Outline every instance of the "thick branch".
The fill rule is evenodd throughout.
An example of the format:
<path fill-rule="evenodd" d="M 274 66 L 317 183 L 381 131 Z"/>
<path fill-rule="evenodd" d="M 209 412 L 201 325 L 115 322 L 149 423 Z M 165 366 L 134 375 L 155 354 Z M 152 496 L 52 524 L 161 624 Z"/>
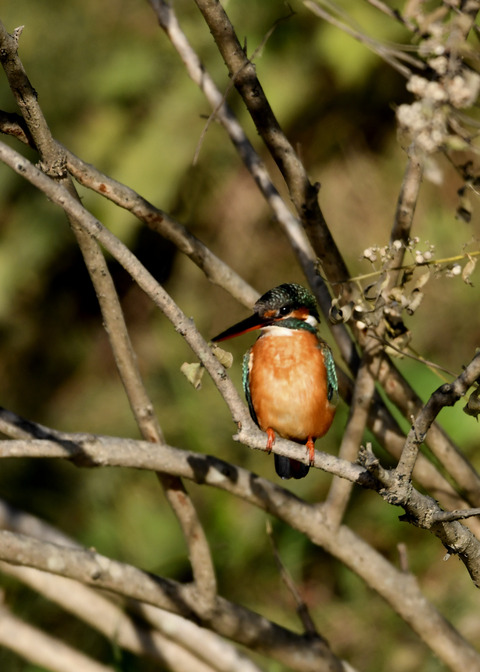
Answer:
<path fill-rule="evenodd" d="M 308 505 L 294 497 L 296 505 L 292 505 L 292 495 L 281 488 L 259 478 L 253 485 L 251 473 L 215 458 L 164 446 L 161 451 L 152 451 L 150 443 L 118 438 L 61 433 L 51 430 L 50 440 L 10 441 L 0 442 L 0 457 L 58 457 L 71 460 L 80 466 L 120 466 L 162 471 L 218 487 L 239 496 L 281 518 L 293 527 L 311 536 L 312 529 L 304 530 L 302 520 L 306 515 L 313 520 L 318 515 L 311 512 L 322 510 L 316 505 Z M 436 501 L 416 491 L 409 481 L 406 493 L 393 471 L 384 470 L 375 458 L 363 460 L 370 476 L 358 464 L 353 464 L 334 456 L 315 451 L 315 465 L 329 472 L 376 490 L 391 504 L 402 506 L 409 515 L 409 521 L 431 531 L 453 552 L 458 553 L 476 584 L 480 584 L 480 543 L 469 530 L 457 522 L 450 523 L 443 521 L 438 526 L 436 516 L 441 510 Z M 302 449 L 291 442 L 279 439 L 276 448 L 280 454 L 297 459 Z M 263 434 L 259 431 L 259 447 L 265 450 Z M 309 506 L 310 514 L 300 511 L 297 507 Z M 325 517 L 325 523 L 332 533 L 333 529 Z"/>
<path fill-rule="evenodd" d="M 112 560 L 93 551 L 68 548 L 5 531 L 0 531 L 0 558 L 11 563 L 24 565 L 63 576 L 124 595 L 201 622 L 220 634 L 260 652 L 271 656 L 298 671 L 342 672 L 343 667 L 320 639 L 314 640 L 293 633 L 244 608 L 217 597 L 210 617 L 205 620 L 203 607 L 198 603 L 198 591 L 191 585 L 185 585 L 147 573 L 129 565 Z"/>
<path fill-rule="evenodd" d="M 222 5 L 216 0 L 195 0 L 214 38 L 218 48 L 227 66 L 229 73 L 249 112 L 259 133 L 277 164 L 286 182 L 293 202 L 328 278 L 332 281 L 338 281 L 348 277 L 347 269 L 331 235 L 318 202 L 318 185 L 312 185 L 302 163 L 282 130 L 266 97 L 252 62 L 248 58 Z"/>
<path fill-rule="evenodd" d="M 145 626 L 144 622 L 129 615 L 117 604 L 91 588 L 67 578 L 28 567 L 0 562 L 0 570 L 4 573 L 13 576 L 88 624 L 100 632 L 109 640 L 139 656 L 145 656 L 166 665 L 175 672 L 183 672 L 187 670 L 194 672 L 213 672 L 222 670 L 223 666 L 217 664 L 218 659 L 212 659 L 206 664 L 203 648 L 198 649 L 195 656 L 190 652 L 192 648 L 190 638 L 185 638 L 185 644 L 176 643 L 158 632 Z M 179 619 L 186 629 L 197 627 L 184 619 Z M 255 665 L 250 672 L 259 672 Z M 244 671 L 239 667 L 238 672 Z"/>
<path fill-rule="evenodd" d="M 480 588 L 480 542 L 469 529 L 464 526 L 457 520 L 458 516 L 453 520 L 445 520 L 443 513 L 436 501 L 414 489 L 409 482 L 397 474 L 395 470 L 387 470 L 382 467 L 376 457 L 367 449 L 362 455 L 362 463 L 384 487 L 378 491 L 388 503 L 403 507 L 406 513 L 401 519 L 428 530 L 441 540 L 444 546 L 453 554 L 457 554 L 466 567 L 476 587 Z"/>

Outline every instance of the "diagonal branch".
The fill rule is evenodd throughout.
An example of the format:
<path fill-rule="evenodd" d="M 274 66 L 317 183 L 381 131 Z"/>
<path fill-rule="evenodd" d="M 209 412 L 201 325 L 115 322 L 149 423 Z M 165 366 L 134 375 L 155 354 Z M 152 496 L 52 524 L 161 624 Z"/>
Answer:
<path fill-rule="evenodd" d="M 192 587 L 149 574 L 91 551 L 67 548 L 0 530 L 0 559 L 59 574 L 179 613 L 187 617 L 199 618 L 201 623 L 223 635 L 263 653 L 267 653 L 298 670 L 342 670 L 341 663 L 332 657 L 321 640 L 296 635 L 239 606 L 218 597 L 214 610 L 207 620 L 204 613 L 197 613 L 198 604 Z M 436 610 L 422 595 L 413 576 L 395 568 L 384 558 L 343 525 L 336 532 L 315 512 L 315 508 L 296 498 L 288 492 L 264 479 L 257 478 L 255 482 L 239 468 L 235 486 L 242 489 L 244 498 L 251 499 L 306 534 L 311 540 L 339 559 L 379 592 L 428 645 L 437 656 L 455 672 L 480 672 L 480 656 Z M 221 488 L 221 479 L 213 475 L 211 484 Z"/>
<path fill-rule="evenodd" d="M 199 647 L 195 652 L 190 637 L 185 637 L 183 642 L 174 641 L 167 636 L 145 625 L 144 620 L 126 613 L 122 607 L 93 589 L 74 580 L 28 567 L 0 562 L 0 570 L 5 574 L 12 576 L 82 620 L 101 633 L 109 640 L 139 656 L 149 658 L 169 667 L 174 672 L 183 672 L 188 669 L 194 672 L 221 672 L 224 668 L 223 661 L 217 649 L 217 658 L 205 659 L 205 646 Z M 239 666 L 236 672 L 260 672 L 259 667 L 252 665 Z M 199 627 L 186 620 L 177 617 L 183 628 L 189 631 Z M 215 635 L 208 632 L 203 637 L 204 642 Z M 229 660 L 232 660 L 233 646 L 228 646 Z M 73 670 L 72 664 L 67 670 Z M 173 619 L 173 615 L 167 614 Z"/>
<path fill-rule="evenodd" d="M 66 644 L 57 638 L 34 627 L 13 615 L 6 606 L 0 604 L 0 646 L 4 649 L 9 649 L 25 660 L 54 672 L 70 672 L 74 670 L 82 670 L 82 672 L 114 672 L 114 668 L 104 665 Z"/>
<path fill-rule="evenodd" d="M 281 128 L 267 99 L 256 74 L 254 65 L 248 58 L 222 5 L 214 0 L 194 0 L 205 20 L 228 69 L 229 73 L 249 112 L 259 133 L 280 170 L 288 187 L 293 202 L 328 278 L 333 281 L 337 281 L 348 276 L 347 269 L 333 239 L 318 202 L 318 185 L 311 184 L 303 165 Z"/>
<path fill-rule="evenodd" d="M 404 483 L 410 478 L 418 455 L 419 449 L 439 412 L 446 406 L 451 406 L 464 396 L 471 386 L 480 379 L 480 351 L 475 356 L 459 377 L 451 383 L 443 385 L 434 392 L 416 418 L 409 432 L 401 458 L 396 469 L 397 478 Z"/>
<path fill-rule="evenodd" d="M 169 214 L 152 204 L 133 189 L 105 174 L 78 157 L 56 140 L 61 151 L 65 153 L 67 170 L 80 184 L 128 211 L 154 231 L 174 244 L 178 250 L 187 256 L 202 270 L 209 281 L 223 288 L 243 305 L 250 308 L 259 297 L 259 293 L 253 288 L 229 266 L 218 257 L 203 243 L 182 224 Z M 0 111 L 0 132 L 14 137 L 35 149 L 35 144 L 29 133 L 24 120 L 17 114 Z"/>
<path fill-rule="evenodd" d="M 308 234 L 309 239 L 330 283 L 340 283 L 344 292 L 344 300 L 348 301 L 348 273 L 340 252 L 332 240 L 315 196 L 315 200 L 304 168 L 285 137 L 266 99 L 252 63 L 248 59 L 225 12 L 219 3 L 212 0 L 196 0 L 213 35 L 238 89 L 254 120 L 259 120 L 258 130 L 281 169 L 290 191 L 291 196 Z M 480 479 L 450 438 L 440 428 L 436 427 L 429 433 L 428 444 L 432 451 L 452 475 L 473 506 L 480 503 Z M 373 372 L 391 400 L 407 418 L 422 406 L 421 400 L 385 353 L 379 367 L 374 368 Z M 354 374 L 358 371 L 360 360 L 346 330 L 334 328 L 333 332 L 345 360 Z M 415 189 L 420 180 L 414 175 L 423 169 L 414 156 L 409 162 L 412 179 L 408 178 L 408 165 L 403 188 L 403 202 L 415 206 Z M 329 312 L 330 296 L 324 285 L 319 287 L 318 279 L 312 278 L 298 256 L 324 314 Z M 157 12 L 163 12 L 170 22 L 172 11 L 160 0 L 151 0 Z M 401 237 L 402 218 L 406 217 L 407 231 L 410 214 L 408 208 L 405 212 L 398 210 L 396 218 L 399 228 L 395 235 Z M 478 7 L 478 0 L 473 0 L 467 11 L 470 20 Z M 169 21 L 162 25 L 173 42 Z M 353 324 L 352 329 L 361 344 L 363 338 Z M 465 35 L 471 25 L 471 20 L 468 26 L 463 26 Z M 174 16 L 175 32 L 179 30 Z M 220 113 L 219 120 L 227 127 Z"/>
<path fill-rule="evenodd" d="M 309 536 L 313 534 L 320 519 L 333 534 L 334 529 L 317 504 L 308 505 L 284 489 L 235 466 L 214 458 L 165 446 L 161 452 L 151 452 L 149 443 L 125 439 L 58 432 L 40 428 L 45 438 L 38 440 L 18 440 L 0 442 L 0 457 L 53 457 L 72 460 L 77 465 L 87 467 L 109 465 L 162 471 L 224 489 L 277 516 L 296 529 Z M 395 471 L 383 469 L 376 458 L 366 450 L 361 454 L 362 464 L 352 464 L 335 456 L 315 451 L 315 466 L 363 486 L 377 491 L 390 504 L 403 507 L 407 513 L 409 522 L 432 532 L 450 549 L 460 557 L 476 584 L 480 586 L 480 541 L 466 528 L 457 522 L 445 522 L 442 518 L 442 510 L 436 501 L 414 489 L 410 482 L 397 478 Z M 279 439 L 279 454 L 296 459 L 302 449 L 288 441 Z M 258 432 L 258 445 L 250 445 L 266 450 L 262 433 Z M 313 527 L 304 524 L 305 515 L 312 523 Z M 308 511 L 301 509 L 308 506 Z M 35 427 L 31 432 L 35 435 Z"/>
<path fill-rule="evenodd" d="M 217 596 L 211 613 L 208 618 L 198 602 L 198 592 L 193 585 L 185 585 L 140 570 L 130 565 L 112 560 L 91 550 L 68 548 L 6 531 L 0 531 L 0 558 L 10 563 L 24 565 L 63 576 L 144 602 L 198 621 L 222 635 L 260 652 L 267 654 L 300 672 L 342 672 L 343 667 L 340 661 L 333 656 L 322 640 L 298 635 L 268 620 L 249 610 Z"/>
<path fill-rule="evenodd" d="M 98 299 L 103 319 L 120 376 L 138 426 L 144 438 L 155 443 L 163 444 L 163 436 L 139 370 L 118 296 L 105 259 L 97 243 L 84 228 L 74 212 L 65 210 L 67 217 L 81 250 Z M 44 171 L 52 176 L 73 202 L 81 204 L 72 181 L 66 170 L 66 159 L 61 147 L 53 139 L 35 93 L 17 53 L 19 35 L 10 36 L 0 20 L 0 59 L 12 90 L 39 153 Z M 207 609 L 216 591 L 216 578 L 208 542 L 192 502 L 180 480 L 157 473 L 158 478 L 182 528 L 189 549 L 193 573 Z"/>

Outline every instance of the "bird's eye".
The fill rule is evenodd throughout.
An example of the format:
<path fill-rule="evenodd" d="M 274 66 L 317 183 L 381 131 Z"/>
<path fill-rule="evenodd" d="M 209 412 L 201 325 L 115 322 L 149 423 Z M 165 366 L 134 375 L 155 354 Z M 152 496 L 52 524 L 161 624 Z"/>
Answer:
<path fill-rule="evenodd" d="M 291 312 L 291 307 L 287 305 L 286 306 L 282 306 L 278 311 L 278 315 L 281 316 L 285 316 Z"/>

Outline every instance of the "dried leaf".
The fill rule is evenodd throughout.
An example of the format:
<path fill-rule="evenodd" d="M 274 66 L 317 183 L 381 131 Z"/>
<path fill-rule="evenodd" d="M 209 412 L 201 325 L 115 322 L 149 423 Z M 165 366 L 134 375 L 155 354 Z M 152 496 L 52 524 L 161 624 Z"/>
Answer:
<path fill-rule="evenodd" d="M 413 294 L 413 291 L 421 289 L 428 281 L 430 279 L 431 273 L 430 269 L 425 270 L 416 280 L 412 291 Z"/>
<path fill-rule="evenodd" d="M 470 277 L 473 272 L 475 268 L 477 259 L 475 258 L 469 257 L 469 260 L 463 269 L 462 274 L 462 278 L 467 285 L 474 286 L 470 279 Z"/>
<path fill-rule="evenodd" d="M 375 301 L 379 293 L 379 283 L 377 282 L 373 283 L 366 286 L 363 293 L 364 295 L 365 300 L 370 301 Z"/>
<path fill-rule="evenodd" d="M 332 300 L 331 307 L 329 313 L 329 318 L 333 325 L 334 324 L 343 323 L 348 322 L 352 314 L 354 305 L 353 302 L 351 302 L 342 306 L 338 306 L 340 299 L 336 298 Z"/>
<path fill-rule="evenodd" d="M 199 390 L 201 387 L 201 381 L 205 370 L 203 366 L 199 363 L 190 363 L 184 362 L 180 369 L 187 379 L 193 386 L 195 390 Z"/>
<path fill-rule="evenodd" d="M 408 314 L 412 315 L 419 306 L 424 297 L 424 293 L 418 290 L 414 290 L 411 297 L 410 301 L 406 309 Z"/>

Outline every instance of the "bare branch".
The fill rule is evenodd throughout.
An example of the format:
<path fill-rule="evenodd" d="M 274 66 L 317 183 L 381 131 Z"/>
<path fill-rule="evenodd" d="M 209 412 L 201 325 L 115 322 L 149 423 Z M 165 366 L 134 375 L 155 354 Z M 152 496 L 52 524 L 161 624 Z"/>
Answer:
<path fill-rule="evenodd" d="M 119 206 L 129 211 L 155 231 L 171 242 L 175 244 L 178 249 L 192 260 L 205 274 L 209 281 L 223 288 L 246 307 L 250 308 L 258 298 L 258 292 L 254 289 L 229 266 L 219 258 L 206 246 L 180 223 L 165 212 L 151 204 L 132 189 L 97 170 L 94 166 L 87 164 L 66 149 L 67 167 L 70 173 L 84 186 L 104 196 Z"/>
<path fill-rule="evenodd" d="M 364 433 L 367 426 L 369 414 L 375 391 L 375 381 L 369 370 L 371 355 L 366 349 L 356 377 L 349 416 L 346 428 L 343 434 L 339 452 L 339 457 L 349 462 L 356 461 Z M 326 501 L 322 507 L 332 526 L 339 527 L 347 506 L 351 491 L 352 483 L 337 477 L 333 479 Z"/>
<path fill-rule="evenodd" d="M 21 439 L 0 441 L 0 458 L 16 458 L 23 457 L 38 458 L 43 457 L 69 459 L 78 466 L 84 467 L 105 466 L 120 466 L 164 472 L 203 482 L 207 471 L 212 468 L 227 477 L 227 482 L 223 487 L 229 490 L 228 479 L 233 478 L 236 467 L 216 458 L 164 445 L 161 451 L 153 451 L 150 443 L 137 440 L 87 434 L 78 434 L 59 432 L 34 423 L 28 422 L 10 412 L 0 408 L 0 431 L 10 435 L 23 437 Z M 314 466 L 367 487 L 374 487 L 375 483 L 364 469 L 330 454 L 316 451 Z M 305 450 L 296 443 L 279 438 L 275 445 L 275 453 L 301 460 L 305 459 Z M 265 439 L 263 433 L 255 427 L 251 434 L 246 431 L 242 433 L 246 445 L 266 452 Z M 237 493 L 233 482 L 231 492 Z M 18 430 L 19 425 L 25 429 Z"/>
<path fill-rule="evenodd" d="M 114 561 L 93 551 L 68 548 L 5 531 L 0 531 L 0 557 L 7 562 L 24 565 L 67 577 L 121 594 L 199 621 L 220 634 L 260 652 L 267 654 L 298 671 L 342 672 L 342 665 L 331 653 L 322 641 L 297 635 L 244 608 L 217 597 L 210 617 L 205 618 L 205 610 L 199 603 L 197 589 L 192 585 L 185 585 L 141 571 L 129 565 Z"/>
<path fill-rule="evenodd" d="M 131 407 L 140 430 L 145 439 L 159 444 L 163 442 L 163 436 L 151 402 L 141 377 L 118 296 L 105 259 L 97 243 L 84 228 L 75 213 L 65 210 L 66 214 L 81 250 L 96 293 L 117 366 Z M 17 40 L 9 36 L 0 20 L 0 58 L 15 97 L 40 155 L 45 172 L 53 176 L 59 184 L 64 186 L 72 201 L 81 204 L 72 181 L 65 168 L 66 158 L 60 146 L 53 139 L 32 87 L 17 53 Z M 189 549 L 193 572 L 199 589 L 203 593 L 204 605 L 213 600 L 216 589 L 216 578 L 208 542 L 194 507 L 180 480 L 157 474 L 166 496 L 180 523 Z"/>
<path fill-rule="evenodd" d="M 74 670 L 82 670 L 82 672 L 114 672 L 114 668 L 99 663 L 48 634 L 41 631 L 16 617 L 4 606 L 0 604 L 0 645 L 11 650 L 24 659 L 55 672 L 70 672 Z"/>
<path fill-rule="evenodd" d="M 153 630 L 145 627 L 143 623 L 126 614 L 122 608 L 94 590 L 74 580 L 28 567 L 16 566 L 1 561 L 0 570 L 5 573 L 16 578 L 77 617 L 81 619 L 100 632 L 109 640 L 138 655 L 147 657 L 168 665 L 173 671 L 182 672 L 187 669 L 197 672 L 210 672 L 223 669 L 216 664 L 216 659 L 211 659 L 207 665 L 202 650 L 197 651 L 197 655 L 193 655 L 182 645 L 173 642 L 168 638 Z M 180 619 L 184 627 L 190 627 L 190 622 Z M 191 651 L 191 641 L 184 639 Z"/>
<path fill-rule="evenodd" d="M 212 666 L 220 672 L 259 672 L 257 666 L 229 643 L 220 638 L 216 634 L 172 613 L 130 599 L 126 605 L 130 614 L 120 610 L 117 616 L 111 610 L 112 604 L 105 595 L 70 580 L 71 587 L 68 591 L 59 589 L 55 581 L 58 577 L 24 567 L 3 563 L 1 569 L 15 576 L 65 608 L 103 632 L 106 636 L 119 642 L 121 646 L 155 658 L 161 658 L 163 649 L 160 640 L 157 645 L 155 632 L 145 633 L 146 637 L 140 637 L 132 643 L 129 634 L 132 624 L 136 632 L 144 627 L 135 620 L 130 620 L 136 615 L 140 617 L 142 623 L 148 622 L 168 639 Z M 36 517 L 0 500 L 0 528 L 20 533 L 63 546 L 81 549 L 80 545 L 62 532 Z M 112 625 L 102 607 L 106 600 L 108 613 L 115 617 Z M 75 599 L 70 599 L 71 593 Z M 75 600 L 77 594 L 81 597 Z"/>
<path fill-rule="evenodd" d="M 95 192 L 128 211 L 160 235 L 174 244 L 180 251 L 191 259 L 205 274 L 209 281 L 221 287 L 227 291 L 243 305 L 250 309 L 260 294 L 254 289 L 229 266 L 219 258 L 193 234 L 170 215 L 153 205 L 134 190 L 100 171 L 92 165 L 85 162 L 57 141 L 59 147 L 65 154 L 68 172 L 83 186 Z M 35 149 L 35 144 L 29 133 L 25 123 L 19 115 L 0 111 L 0 132 L 10 135 Z"/>
<path fill-rule="evenodd" d="M 396 470 L 398 478 L 404 482 L 411 477 L 420 446 L 423 442 L 434 420 L 442 408 L 454 405 L 468 390 L 480 376 L 480 353 L 477 353 L 461 375 L 452 383 L 443 385 L 434 392 L 422 410 L 417 416 L 408 435 L 404 449 Z"/>
<path fill-rule="evenodd" d="M 261 652 L 266 653 L 297 670 L 342 670 L 341 664 L 333 658 L 321 641 L 295 635 L 247 610 L 218 597 L 214 612 L 207 621 L 199 612 L 196 593 L 191 586 L 183 586 L 173 581 L 150 575 L 130 566 L 111 560 L 92 551 L 69 549 L 0 530 L 0 558 L 15 564 L 19 563 L 68 577 L 131 597 L 189 617 L 199 618 L 203 624 L 221 634 Z M 480 656 L 442 617 L 420 592 L 414 577 L 395 569 L 390 563 L 343 525 L 335 532 L 315 513 L 313 508 L 263 479 L 258 479 L 255 490 L 264 489 L 263 499 L 268 492 L 277 515 L 280 507 L 289 525 L 293 520 L 316 543 L 350 567 L 383 596 L 439 657 L 455 672 L 460 672 L 466 669 L 476 672 L 480 671 Z"/>
<path fill-rule="evenodd" d="M 293 579 L 282 560 L 273 534 L 271 523 L 267 519 L 267 533 L 270 540 L 275 560 L 281 577 L 283 582 L 295 601 L 297 613 L 303 626 L 305 632 L 311 635 L 319 636 L 316 626 L 311 616 L 307 605 L 301 596 Z"/>

